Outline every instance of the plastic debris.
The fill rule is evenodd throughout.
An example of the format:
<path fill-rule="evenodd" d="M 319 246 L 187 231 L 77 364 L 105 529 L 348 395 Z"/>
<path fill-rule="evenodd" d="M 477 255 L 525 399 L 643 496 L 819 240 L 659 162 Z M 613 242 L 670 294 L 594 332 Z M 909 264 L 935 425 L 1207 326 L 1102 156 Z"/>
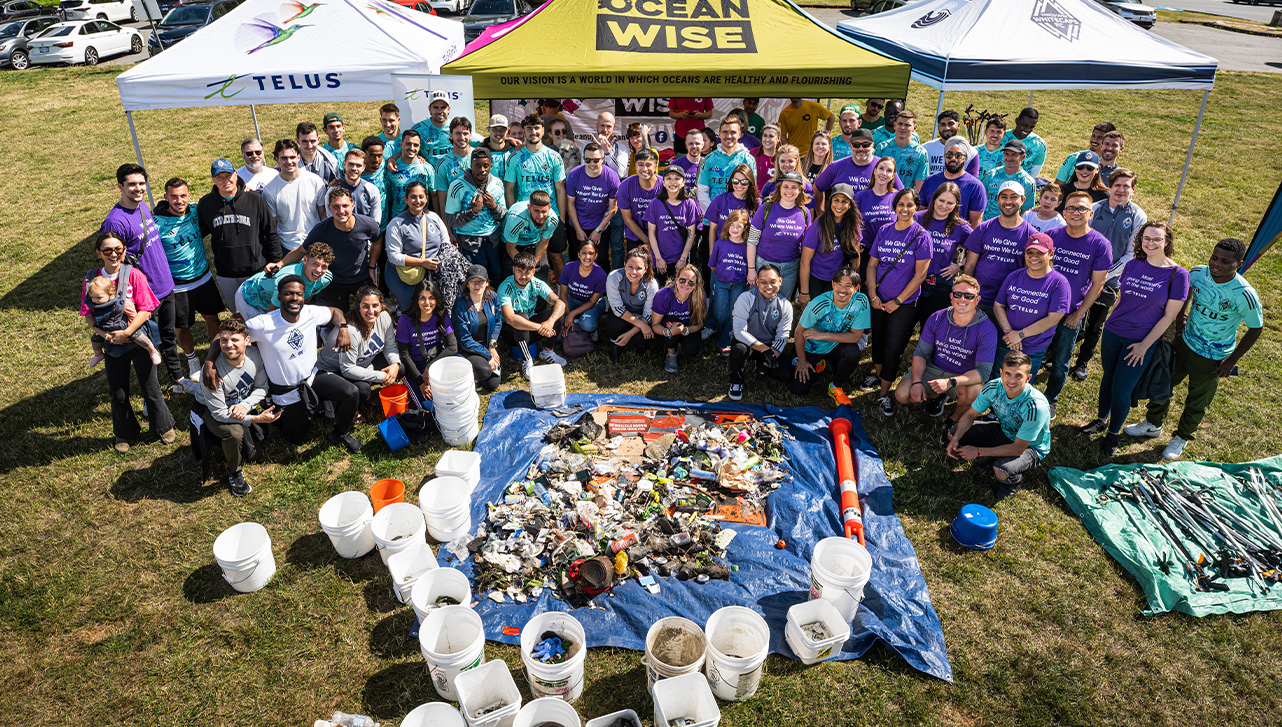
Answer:
<path fill-rule="evenodd" d="M 562 645 L 562 639 L 556 636 L 545 636 L 534 648 L 531 652 L 531 656 L 544 663 L 555 663 L 561 661 L 566 654 L 566 650 Z"/>

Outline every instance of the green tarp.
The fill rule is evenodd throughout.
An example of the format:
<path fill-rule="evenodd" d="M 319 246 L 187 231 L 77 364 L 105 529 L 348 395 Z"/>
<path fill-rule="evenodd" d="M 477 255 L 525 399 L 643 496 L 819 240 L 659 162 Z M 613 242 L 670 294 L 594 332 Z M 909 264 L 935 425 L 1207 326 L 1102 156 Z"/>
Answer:
<path fill-rule="evenodd" d="M 1155 475 L 1169 469 L 1180 480 L 1196 487 L 1207 487 L 1222 491 L 1226 485 L 1222 472 L 1246 479 L 1246 471 L 1254 466 L 1274 482 L 1282 481 L 1282 455 L 1258 461 L 1238 464 L 1182 462 L 1160 465 L 1110 465 L 1086 472 L 1060 466 L 1051 470 L 1050 481 L 1095 538 L 1113 558 L 1135 577 L 1144 591 L 1148 605 L 1144 615 L 1157 615 L 1173 610 L 1196 616 L 1282 609 L 1282 582 L 1264 596 L 1250 578 L 1228 578 L 1220 580 L 1231 588 L 1228 592 L 1197 590 L 1185 572 L 1178 555 L 1151 519 L 1143 515 L 1130 504 L 1126 505 L 1135 521 L 1148 532 L 1149 538 L 1170 556 L 1172 563 L 1169 576 L 1161 571 L 1152 545 L 1139 534 L 1119 502 L 1109 499 L 1101 501 L 1099 497 L 1111 483 L 1118 482 L 1129 488 L 1138 476 L 1137 469 L 1146 468 Z M 1259 518 L 1265 518 L 1253 495 L 1245 495 L 1240 489 L 1234 492 L 1245 506 L 1258 508 L 1253 513 Z M 1184 536 L 1183 541 L 1188 551 L 1195 554 L 1202 551 Z M 1230 508 L 1241 514 L 1243 508 L 1233 503 Z M 1216 496 L 1219 502 L 1231 504 L 1224 496 Z"/>

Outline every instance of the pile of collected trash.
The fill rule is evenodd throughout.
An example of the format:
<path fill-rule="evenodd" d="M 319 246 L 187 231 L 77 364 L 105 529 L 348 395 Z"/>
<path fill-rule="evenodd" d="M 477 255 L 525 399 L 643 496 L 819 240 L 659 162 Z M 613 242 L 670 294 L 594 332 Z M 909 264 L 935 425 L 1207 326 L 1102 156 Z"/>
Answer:
<path fill-rule="evenodd" d="M 727 521 L 766 526 L 765 499 L 790 476 L 784 468 L 786 432 L 774 422 L 757 420 L 746 414 L 703 415 L 691 413 L 633 410 L 603 411 L 584 413 L 577 421 L 557 423 L 544 438 L 545 444 L 521 480 L 508 484 L 500 501 L 489 502 L 486 522 L 466 547 L 474 561 L 473 591 L 498 602 L 536 598 L 547 588 L 577 608 L 633 577 L 652 594 L 660 592 L 656 576 L 705 583 L 712 579 L 728 579 L 737 566 L 727 562 L 727 548 L 737 533 L 720 525 Z"/>

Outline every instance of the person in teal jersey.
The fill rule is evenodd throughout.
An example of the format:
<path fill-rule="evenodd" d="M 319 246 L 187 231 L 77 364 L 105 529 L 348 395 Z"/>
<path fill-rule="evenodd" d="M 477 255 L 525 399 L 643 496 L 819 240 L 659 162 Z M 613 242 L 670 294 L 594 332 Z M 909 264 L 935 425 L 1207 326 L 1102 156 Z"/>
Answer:
<path fill-rule="evenodd" d="M 389 208 L 384 159 L 385 144 L 378 136 L 372 135 L 363 138 L 361 150 L 365 153 L 365 171 L 361 174 L 361 178 L 373 185 L 378 190 L 380 203 L 378 213 L 374 218 L 379 221 L 381 228 L 385 228 L 387 223 L 390 218 L 388 212 Z"/>
<path fill-rule="evenodd" d="M 400 128 L 400 109 L 395 103 L 384 103 L 380 108 L 380 126 L 384 130 L 377 135 L 384 143 L 384 156 L 389 159 L 394 158 L 400 153 L 400 140 L 402 132 Z"/>
<path fill-rule="evenodd" d="M 336 111 L 324 114 L 322 128 L 327 137 L 327 141 L 321 148 L 329 152 L 338 160 L 344 159 L 347 151 L 359 148 L 355 145 L 344 140 L 345 128 L 342 118 Z"/>
<path fill-rule="evenodd" d="M 841 159 L 851 156 L 852 152 L 851 142 L 853 133 L 860 128 L 862 113 L 858 105 L 853 103 L 844 105 L 838 113 L 838 123 L 841 133 L 832 138 L 832 161 L 835 162 Z"/>
<path fill-rule="evenodd" d="M 1021 350 L 1007 353 L 1001 365 L 1000 378 L 989 381 L 959 421 L 947 443 L 947 455 L 953 458 L 974 461 L 980 458 L 993 459 L 993 473 L 998 482 L 997 497 L 1003 499 L 1017 493 L 1027 473 L 1035 468 L 1049 455 L 1051 442 L 1049 405 L 1043 394 L 1032 386 L 1031 358 Z M 995 417 L 994 421 L 976 422 L 979 416 L 991 410 Z"/>
<path fill-rule="evenodd" d="M 1101 142 L 1107 133 L 1115 130 L 1115 125 L 1110 122 L 1101 122 L 1094 126 L 1091 133 L 1087 149 L 1072 153 L 1067 156 L 1056 174 L 1056 180 L 1060 182 L 1068 182 L 1073 176 L 1078 155 L 1083 151 L 1091 151 L 1099 155 Z"/>
<path fill-rule="evenodd" d="M 470 165 L 470 141 L 472 134 L 472 125 L 468 118 L 460 116 L 452 119 L 449 126 L 450 151 L 442 157 L 440 163 L 434 166 L 433 207 L 437 210 L 445 210 L 446 192 L 453 181 L 467 172 Z"/>
<path fill-rule="evenodd" d="M 983 175 L 989 171 L 1003 166 L 1004 162 L 1003 152 L 1006 123 L 1004 119 L 999 117 L 993 117 L 986 122 L 984 133 L 985 143 L 976 148 L 979 162 L 978 176 L 982 179 Z"/>
<path fill-rule="evenodd" d="M 882 112 L 886 105 L 886 100 L 883 98 L 867 98 L 864 105 L 865 110 L 861 115 L 861 127 L 869 130 L 870 132 L 885 126 L 886 122 Z"/>
<path fill-rule="evenodd" d="M 528 200 L 516 203 L 509 207 L 504 219 L 502 238 L 505 254 L 502 261 L 502 267 L 505 277 L 511 274 L 512 261 L 520 252 L 528 251 L 534 254 L 539 263 L 540 274 L 548 269 L 543 262 L 545 253 L 549 253 L 552 238 L 562 222 L 550 204 L 550 197 L 544 190 L 535 190 Z"/>
<path fill-rule="evenodd" d="M 184 353 L 190 374 L 194 376 L 199 371 L 201 362 L 195 355 L 195 344 L 191 329 L 197 312 L 202 318 L 211 341 L 217 333 L 220 313 L 226 309 L 210 270 L 195 208 L 191 206 L 189 184 L 183 179 L 176 177 L 166 182 L 163 200 L 156 206 L 154 218 L 174 282 L 175 332 L 178 348 Z"/>
<path fill-rule="evenodd" d="M 851 379 L 866 344 L 864 337 L 871 325 L 870 302 L 865 294 L 858 291 L 860 279 L 856 266 L 843 265 L 831 275 L 831 290 L 819 295 L 807 304 L 795 330 L 795 345 L 796 359 L 794 377 L 788 382 L 790 390 L 796 395 L 805 395 L 811 390 L 818 372 L 816 367 L 826 363 L 833 366 L 833 385 L 848 389 L 852 384 Z"/>
<path fill-rule="evenodd" d="M 1020 140 L 1026 148 L 1026 156 L 1021 166 L 1032 177 L 1037 177 L 1045 163 L 1047 152 L 1046 141 L 1033 132 L 1038 122 L 1039 115 L 1036 109 L 1027 107 L 1022 110 L 1017 117 L 1014 128 L 1007 132 L 1003 141 Z"/>
<path fill-rule="evenodd" d="M 444 91 L 434 91 L 431 95 L 431 101 L 428 108 L 430 116 L 416 124 L 413 129 L 419 133 L 421 140 L 420 154 L 435 169 L 451 147 L 447 123 L 451 106 Z"/>
<path fill-rule="evenodd" d="M 491 280 L 501 280 L 502 258 L 499 249 L 498 230 L 507 213 L 503 182 L 492 173 L 492 154 L 488 148 L 481 147 L 470 152 L 470 170 L 452 182 L 447 192 L 444 219 L 447 227 L 455 233 L 460 252 L 473 264 L 483 266 Z"/>
<path fill-rule="evenodd" d="M 310 301 L 313 296 L 331 283 L 333 276 L 329 269 L 335 255 L 328 244 L 319 242 L 311 244 L 300 261 L 274 270 L 270 276 L 264 271 L 255 274 L 245 281 L 236 292 L 238 315 L 247 320 L 261 314 L 270 312 L 280 307 L 278 284 L 292 274 L 302 278 L 304 285 L 304 301 Z"/>
<path fill-rule="evenodd" d="M 386 218 L 390 220 L 406 210 L 405 191 L 412 182 L 422 182 L 429 192 L 433 189 L 434 169 L 419 156 L 420 146 L 420 135 L 411 129 L 401 133 L 400 154 L 395 157 L 388 157 L 384 172 L 388 213 Z M 395 168 L 390 162 L 394 160 Z"/>
<path fill-rule="evenodd" d="M 507 161 L 511 154 L 515 152 L 517 147 L 508 136 L 509 124 L 507 117 L 500 114 L 495 114 L 490 117 L 489 124 L 489 136 L 482 139 L 480 146 L 490 151 L 492 165 L 490 173 L 502 183 L 506 171 Z"/>
<path fill-rule="evenodd" d="M 509 210 L 517 202 L 529 200 L 532 192 L 542 190 L 550 196 L 553 212 L 559 217 L 566 203 L 565 174 L 563 162 L 559 152 L 544 145 L 542 120 L 536 115 L 530 114 L 521 121 L 526 140 L 524 146 L 509 157 L 504 179 Z"/>
<path fill-rule="evenodd" d="M 915 138 L 916 116 L 912 111 L 901 111 L 895 119 L 895 137 L 875 145 L 876 154 L 880 157 L 888 156 L 895 159 L 897 174 L 904 187 L 910 187 L 919 192 L 929 172 L 929 155 Z"/>
<path fill-rule="evenodd" d="M 727 116 L 720 122 L 718 136 L 721 144 L 703 159 L 697 178 L 697 198 L 701 210 L 706 210 L 715 194 L 719 194 L 726 189 L 730 177 L 739 165 L 746 164 L 752 169 L 756 169 L 755 160 L 748 149 L 738 142 L 742 135 L 742 124 L 736 116 Z"/>
<path fill-rule="evenodd" d="M 1226 238 L 1217 243 L 1207 265 L 1194 267 L 1190 272 L 1190 295 L 1176 321 L 1177 335 L 1174 342 L 1175 364 L 1172 374 L 1172 388 L 1187 378 L 1188 392 L 1176 430 L 1163 452 L 1163 458 L 1170 460 L 1178 459 L 1193 439 L 1216 394 L 1220 379 L 1235 375 L 1237 363 L 1251 350 L 1263 331 L 1263 313 L 1258 294 L 1238 271 L 1246 255 L 1247 244 L 1235 238 Z M 1145 421 L 1125 427 L 1124 431 L 1129 437 L 1160 437 L 1171 402 L 1169 397 L 1162 401 L 1150 399 Z M 1236 333 L 1243 322 L 1248 328 L 1239 343 Z"/>
<path fill-rule="evenodd" d="M 496 296 L 503 318 L 501 339 L 510 346 L 514 358 L 521 362 L 522 373 L 529 380 L 533 363 L 531 344 L 540 347 L 538 358 L 543 361 L 564 366 L 567 361 L 550 349 L 550 345 L 556 334 L 556 327 L 566 310 L 566 304 L 547 283 L 535 276 L 537 260 L 532 253 L 522 252 L 512 262 L 512 275 L 505 279 L 497 290 Z"/>
<path fill-rule="evenodd" d="M 1032 176 L 1021 167 L 1026 153 L 1025 147 L 1020 140 L 1011 140 L 1006 142 L 1003 148 L 1003 166 L 991 170 L 983 175 L 980 180 L 984 185 L 988 200 L 983 217 L 985 221 L 1001 214 L 997 199 L 1000 187 L 1007 181 L 1017 181 L 1024 189 L 1024 198 L 1021 209 L 1028 210 L 1034 206 L 1036 198 L 1036 183 Z"/>

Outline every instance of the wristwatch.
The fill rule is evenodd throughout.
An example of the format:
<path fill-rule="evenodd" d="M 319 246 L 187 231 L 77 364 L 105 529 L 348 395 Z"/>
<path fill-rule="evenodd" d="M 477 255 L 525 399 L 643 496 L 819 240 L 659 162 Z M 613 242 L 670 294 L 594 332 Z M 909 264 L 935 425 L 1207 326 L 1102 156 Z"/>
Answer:
<path fill-rule="evenodd" d="M 1022 330 L 1018 332 L 1019 337 L 1022 341 L 1025 337 L 1025 334 Z"/>
<path fill-rule="evenodd" d="M 950 387 L 955 387 L 956 385 L 956 378 L 954 377 L 950 377 L 949 379 L 949 383 Z"/>

